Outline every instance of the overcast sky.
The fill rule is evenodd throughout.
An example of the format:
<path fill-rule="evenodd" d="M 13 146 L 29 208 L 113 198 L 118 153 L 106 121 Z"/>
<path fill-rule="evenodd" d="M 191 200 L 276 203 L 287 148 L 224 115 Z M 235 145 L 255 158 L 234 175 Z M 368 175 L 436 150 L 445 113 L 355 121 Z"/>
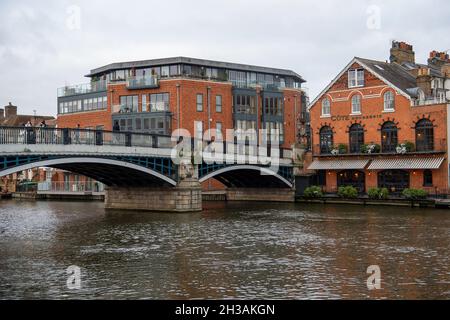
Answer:
<path fill-rule="evenodd" d="M 430 50 L 450 50 L 450 4 L 448 0 L 422 0 L 372 1 L 350 0 L 340 1 L 260 0 L 256 1 L 232 0 L 182 0 L 148 1 L 120 0 L 40 1 L 0 0 L 0 105 L 5 105 L 10 101 L 19 106 L 19 113 L 56 114 L 56 91 L 61 86 L 88 82 L 84 75 L 94 68 L 114 62 L 178 56 L 186 56 L 289 69 L 293 70 L 304 77 L 312 100 L 354 56 L 384 60 L 389 58 L 390 43 L 393 39 L 406 41 L 414 45 L 417 61 L 425 62 Z"/>

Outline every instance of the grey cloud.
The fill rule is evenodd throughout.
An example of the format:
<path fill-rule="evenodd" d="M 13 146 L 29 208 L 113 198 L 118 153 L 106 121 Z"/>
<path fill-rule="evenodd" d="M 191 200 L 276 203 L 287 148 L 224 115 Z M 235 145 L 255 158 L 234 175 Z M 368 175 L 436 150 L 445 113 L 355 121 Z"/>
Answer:
<path fill-rule="evenodd" d="M 429 51 L 435 49 L 443 50 L 450 49 L 450 20 L 450 6 L 446 0 L 418 1 L 375 1 L 350 0 L 346 1 L 296 1 L 292 0 L 254 1 L 222 0 L 176 1 L 85 1 L 0 1 L 0 65 L 2 76 L 0 80 L 0 105 L 11 101 L 20 106 L 22 112 L 31 113 L 34 108 L 41 113 L 56 114 L 56 88 L 66 84 L 87 82 L 83 77 L 90 69 L 113 62 L 183 55 L 204 58 L 292 69 L 305 77 L 312 99 L 354 55 L 383 60 L 388 59 L 390 42 L 394 39 L 404 40 L 413 44 L 419 61 L 425 61 Z M 81 10 L 81 30 L 71 30 L 67 26 L 67 7 L 77 5 Z M 381 27 L 378 31 L 367 28 L 368 9 L 373 4 L 381 10 Z"/>

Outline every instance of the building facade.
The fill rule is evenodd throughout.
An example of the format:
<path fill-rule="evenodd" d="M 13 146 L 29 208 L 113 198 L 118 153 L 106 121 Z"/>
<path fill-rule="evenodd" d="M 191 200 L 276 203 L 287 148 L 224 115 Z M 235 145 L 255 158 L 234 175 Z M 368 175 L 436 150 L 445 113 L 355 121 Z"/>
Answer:
<path fill-rule="evenodd" d="M 278 129 L 280 144 L 285 147 L 290 147 L 302 137 L 301 133 L 306 115 L 306 98 L 300 86 L 304 81 L 300 75 L 289 70 L 262 67 L 181 57 L 132 62 L 116 63 L 92 70 L 87 76 L 91 79 L 88 85 L 69 86 L 58 89 L 58 127 L 75 127 L 79 124 L 81 128 L 111 130 L 116 122 L 120 125 L 120 131 L 128 131 L 170 135 L 176 129 L 187 129 L 193 137 L 199 137 L 209 129 L 225 138 L 225 129 Z"/>
<path fill-rule="evenodd" d="M 316 172 L 317 183 L 323 186 L 326 192 L 336 192 L 340 186 L 352 185 L 362 193 L 374 187 L 386 187 L 392 193 L 399 193 L 406 188 L 424 189 L 431 193 L 448 193 L 449 183 L 448 159 L 447 154 L 449 147 L 449 114 L 450 92 L 449 88 L 450 60 L 448 54 L 432 51 L 426 65 L 416 63 L 412 46 L 403 42 L 393 41 L 389 63 L 355 57 L 315 99 L 310 106 L 312 149 L 313 162 L 307 168 Z"/>

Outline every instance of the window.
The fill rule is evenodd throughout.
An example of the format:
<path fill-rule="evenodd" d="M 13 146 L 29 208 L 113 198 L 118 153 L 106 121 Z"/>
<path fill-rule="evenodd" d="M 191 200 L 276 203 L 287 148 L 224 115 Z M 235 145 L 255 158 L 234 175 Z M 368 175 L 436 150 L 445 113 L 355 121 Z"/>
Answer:
<path fill-rule="evenodd" d="M 424 170 L 423 175 L 423 186 L 425 187 L 429 187 L 433 186 L 432 171 L 430 170 Z"/>
<path fill-rule="evenodd" d="M 136 118 L 135 121 L 135 126 L 136 130 L 141 130 L 142 128 L 142 123 L 141 118 Z"/>
<path fill-rule="evenodd" d="M 360 114 L 361 112 L 361 96 L 359 94 L 352 96 L 352 114 Z"/>
<path fill-rule="evenodd" d="M 216 138 L 221 140 L 223 139 L 222 130 L 222 123 L 220 122 L 216 122 Z"/>
<path fill-rule="evenodd" d="M 158 112 L 169 111 L 169 93 L 160 93 L 156 94 L 151 94 L 150 97 L 150 111 L 153 112 Z"/>
<path fill-rule="evenodd" d="M 393 111 L 395 110 L 394 99 L 394 95 L 392 91 L 387 91 L 384 95 L 384 111 Z"/>
<path fill-rule="evenodd" d="M 327 98 L 325 98 L 322 102 L 322 116 L 329 116 L 331 115 L 331 111 L 330 100 Z"/>
<path fill-rule="evenodd" d="M 255 96 L 245 95 L 235 95 L 234 100 L 234 111 L 235 113 L 246 114 L 256 114 L 256 98 Z"/>
<path fill-rule="evenodd" d="M 360 124 L 354 124 L 350 127 L 349 131 L 350 153 L 360 153 L 361 151 L 361 147 L 364 143 L 364 129 L 362 125 Z"/>
<path fill-rule="evenodd" d="M 346 170 L 344 171 L 338 172 L 337 177 L 337 187 L 344 186 L 352 186 L 356 188 L 360 193 L 364 192 L 365 188 L 365 175 L 363 171 L 351 170 Z"/>
<path fill-rule="evenodd" d="M 222 112 L 222 96 L 220 95 L 216 95 L 216 112 Z"/>
<path fill-rule="evenodd" d="M 169 77 L 169 66 L 162 66 L 161 69 L 161 77 Z"/>
<path fill-rule="evenodd" d="M 136 95 L 132 95 L 134 96 L 120 96 L 120 112 L 137 112 L 138 110 L 138 96 Z"/>
<path fill-rule="evenodd" d="M 350 88 L 355 87 L 359 87 L 364 86 L 364 69 L 353 69 L 348 71 L 348 87 Z"/>
<path fill-rule="evenodd" d="M 203 137 L 203 122 L 201 121 L 194 121 L 194 126 L 195 132 L 194 137 L 197 139 L 201 140 Z"/>
<path fill-rule="evenodd" d="M 141 108 L 142 112 L 147 112 L 147 95 L 142 95 L 141 98 L 142 102 L 142 106 Z"/>
<path fill-rule="evenodd" d="M 267 114 L 277 116 L 281 116 L 283 112 L 283 107 L 282 98 L 274 97 L 266 97 L 264 100 L 264 113 Z"/>
<path fill-rule="evenodd" d="M 388 121 L 383 124 L 381 131 L 382 152 L 393 152 L 395 151 L 398 144 L 398 131 L 396 125 L 392 121 Z"/>
<path fill-rule="evenodd" d="M 171 65 L 169 68 L 170 76 L 176 76 L 180 74 L 179 69 L 179 65 Z"/>
<path fill-rule="evenodd" d="M 333 148 L 333 133 L 332 129 L 328 126 L 323 126 L 320 131 L 320 153 L 325 154 L 329 154 Z"/>
<path fill-rule="evenodd" d="M 203 110 L 203 94 L 197 94 L 196 99 L 196 107 L 197 105 L 196 109 L 198 112 L 202 112 Z"/>
<path fill-rule="evenodd" d="M 409 188 L 409 172 L 401 170 L 386 170 L 378 173 L 378 188 L 387 188 L 390 193 L 398 194 L 402 192 L 404 189 Z"/>
<path fill-rule="evenodd" d="M 434 148 L 434 134 L 433 123 L 428 119 L 422 119 L 416 123 L 415 131 L 416 135 L 416 150 L 419 151 L 432 151 Z"/>

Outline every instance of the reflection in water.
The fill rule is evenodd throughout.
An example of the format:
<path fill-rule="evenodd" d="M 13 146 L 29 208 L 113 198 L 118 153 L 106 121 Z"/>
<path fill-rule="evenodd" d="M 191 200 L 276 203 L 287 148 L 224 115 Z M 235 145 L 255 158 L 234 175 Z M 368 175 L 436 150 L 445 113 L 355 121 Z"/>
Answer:
<path fill-rule="evenodd" d="M 450 211 L 443 210 L 384 207 L 330 206 L 293 204 L 205 203 L 206 209 L 199 214 L 179 214 L 105 211 L 101 202 L 29 202 L 1 201 L 0 206 L 0 298 L 131 298 L 135 299 L 256 298 L 284 298 L 307 299 L 334 298 L 450 298 L 450 268 L 449 257 Z M 382 291 L 369 291 L 366 285 L 368 265 L 379 265 L 382 273 Z M 80 290 L 74 291 L 66 288 L 66 268 L 72 265 L 81 267 L 82 281 Z"/>

